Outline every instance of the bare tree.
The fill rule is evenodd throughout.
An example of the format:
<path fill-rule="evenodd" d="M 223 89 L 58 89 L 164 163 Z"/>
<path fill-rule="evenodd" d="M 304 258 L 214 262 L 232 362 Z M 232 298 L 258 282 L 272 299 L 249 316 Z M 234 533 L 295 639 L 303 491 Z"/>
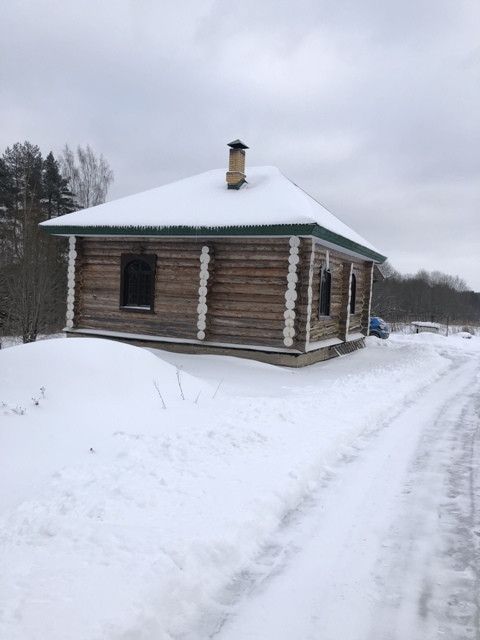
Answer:
<path fill-rule="evenodd" d="M 105 202 L 108 190 L 114 179 L 114 174 L 103 155 L 96 156 L 89 144 L 84 148 L 79 145 L 75 154 L 66 144 L 60 157 L 60 164 L 62 175 L 68 179 L 70 188 L 75 198 L 77 208 L 82 209 L 94 206 Z"/>
<path fill-rule="evenodd" d="M 480 294 L 469 290 L 468 286 L 462 278 L 437 271 L 429 272 L 424 269 L 420 270 L 414 275 L 402 275 L 390 266 L 384 271 L 386 279 L 375 283 L 372 304 L 374 314 L 381 315 L 391 322 L 409 322 L 413 320 L 422 320 L 444 322 L 471 323 L 480 324 Z"/>

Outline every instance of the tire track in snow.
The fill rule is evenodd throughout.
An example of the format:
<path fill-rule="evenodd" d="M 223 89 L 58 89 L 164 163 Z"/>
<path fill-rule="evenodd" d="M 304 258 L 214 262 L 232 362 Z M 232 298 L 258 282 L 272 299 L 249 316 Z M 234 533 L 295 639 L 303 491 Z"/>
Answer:
<path fill-rule="evenodd" d="M 469 382 L 478 365 L 469 358 L 455 358 L 451 368 L 426 390 L 420 390 L 414 399 L 405 402 L 396 416 L 365 431 L 339 459 L 332 470 L 323 474 L 318 491 L 308 496 L 298 508 L 285 515 L 283 524 L 252 565 L 236 576 L 211 612 L 207 612 L 194 637 L 247 638 L 327 639 L 406 638 L 412 639 L 416 636 L 394 636 L 390 625 L 383 637 L 371 632 L 371 618 L 390 619 L 392 612 L 386 604 L 388 598 L 380 593 L 385 566 L 377 563 L 378 557 L 406 551 L 392 543 L 388 530 L 398 513 L 402 497 L 408 496 L 409 489 L 403 486 L 413 458 L 419 464 L 423 453 L 417 451 L 422 435 L 428 432 L 428 426 L 440 424 L 451 400 L 461 393 L 461 387 Z M 424 591 L 418 602 L 418 610 L 428 605 L 428 591 Z M 405 558 L 413 557 L 406 552 Z"/>
<path fill-rule="evenodd" d="M 417 458 L 412 466 L 411 480 L 405 488 L 405 502 L 400 520 L 392 529 L 388 545 L 395 549 L 395 558 L 384 557 L 383 576 L 380 580 L 385 596 L 382 602 L 382 612 L 372 629 L 372 637 L 391 640 L 448 638 L 448 640 L 478 640 L 480 636 L 479 611 L 480 523 L 477 503 L 480 496 L 480 478 L 477 470 L 480 453 L 480 403 L 478 393 L 466 388 L 454 404 L 446 407 L 445 414 L 426 431 L 421 441 Z"/>

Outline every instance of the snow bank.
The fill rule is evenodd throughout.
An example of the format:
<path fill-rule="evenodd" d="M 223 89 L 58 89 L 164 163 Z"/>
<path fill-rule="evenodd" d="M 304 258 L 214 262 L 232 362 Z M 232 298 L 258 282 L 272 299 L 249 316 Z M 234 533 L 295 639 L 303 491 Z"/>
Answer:
<path fill-rule="evenodd" d="M 39 480 L 52 471 L 89 453 L 91 447 L 100 454 L 104 449 L 109 450 L 113 426 L 119 431 L 135 432 L 144 420 L 151 430 L 153 418 L 159 429 L 169 418 L 163 408 L 162 399 L 171 410 L 181 401 L 176 367 L 160 360 L 147 351 L 130 346 L 105 340 L 89 339 L 72 339 L 68 340 L 48 340 L 10 348 L 0 351 L 0 418 L 2 425 L 11 427 L 2 431 L 2 454 L 10 448 L 15 450 L 19 457 L 8 455 L 0 466 L 0 507 L 6 503 L 12 504 L 39 487 Z M 186 374 L 181 374 L 180 381 L 185 395 L 192 400 L 206 385 Z"/>
<path fill-rule="evenodd" d="M 393 344 L 426 345 L 433 345 L 447 349 L 462 350 L 470 353 L 480 351 L 480 336 L 475 336 L 465 332 L 461 332 L 453 333 L 448 336 L 426 332 L 422 332 L 418 334 L 403 334 L 397 333 L 391 334 L 389 341 Z"/>
<path fill-rule="evenodd" d="M 0 351 L 0 400 L 5 403 L 0 414 L 0 637 L 11 640 L 118 639 L 153 640 L 209 637 L 228 609 L 239 577 L 248 573 L 282 522 L 306 500 L 334 461 L 352 451 L 359 439 L 375 433 L 404 404 L 449 367 L 449 359 L 433 344 L 422 344 L 416 335 L 414 341 L 368 342 L 368 348 L 344 358 L 296 371 L 221 357 L 160 354 L 108 341 L 85 339 L 49 341 Z M 161 391 L 166 410 L 152 381 Z M 181 399 L 178 374 L 185 398 Z M 466 345 L 475 340 L 457 340 Z"/>

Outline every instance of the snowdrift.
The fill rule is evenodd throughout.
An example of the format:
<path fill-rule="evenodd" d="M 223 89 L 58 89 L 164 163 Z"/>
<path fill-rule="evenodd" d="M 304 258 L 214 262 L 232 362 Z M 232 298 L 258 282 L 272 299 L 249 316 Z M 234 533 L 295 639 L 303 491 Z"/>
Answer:
<path fill-rule="evenodd" d="M 265 549 L 279 546 L 278 530 L 326 478 L 337 461 L 356 449 L 407 401 L 444 372 L 450 363 L 435 345 L 404 341 L 372 345 L 350 356 L 296 371 L 211 356 L 154 355 L 146 350 L 98 339 L 50 340 L 0 351 L 0 609 L 0 637 L 12 640 L 57 640 L 206 638 L 219 628 L 241 594 L 247 592 L 250 578 L 272 570 L 261 563 Z M 463 345 L 475 340 L 456 340 Z"/>

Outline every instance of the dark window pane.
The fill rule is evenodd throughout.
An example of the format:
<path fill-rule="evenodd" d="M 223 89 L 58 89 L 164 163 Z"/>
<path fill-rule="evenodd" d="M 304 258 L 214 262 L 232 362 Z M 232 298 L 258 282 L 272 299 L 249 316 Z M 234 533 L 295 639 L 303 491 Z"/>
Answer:
<path fill-rule="evenodd" d="M 355 313 L 356 303 L 356 278 L 355 274 L 352 273 L 351 279 L 350 296 L 350 313 L 353 314 Z"/>
<path fill-rule="evenodd" d="M 319 307 L 319 316 L 329 316 L 330 314 L 331 281 L 331 271 L 322 266 L 320 273 L 320 284 Z"/>
<path fill-rule="evenodd" d="M 153 274 L 152 269 L 149 263 L 140 259 L 134 259 L 126 264 L 124 268 L 124 277 L 123 306 L 151 307 L 153 286 Z"/>

